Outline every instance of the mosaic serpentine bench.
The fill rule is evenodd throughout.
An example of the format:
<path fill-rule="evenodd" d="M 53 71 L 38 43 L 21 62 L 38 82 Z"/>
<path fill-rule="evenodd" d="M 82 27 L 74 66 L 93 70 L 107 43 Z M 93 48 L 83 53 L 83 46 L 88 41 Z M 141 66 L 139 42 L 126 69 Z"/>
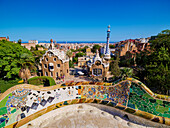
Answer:
<path fill-rule="evenodd" d="M 92 83 L 86 82 L 80 83 L 82 82 L 71 84 L 72 86 L 59 87 L 59 86 L 44 87 L 40 87 L 26 84 L 20 85 L 15 86 L 9 89 L 0 96 L 0 127 L 18 127 L 54 109 L 62 107 L 66 105 L 80 103 L 95 103 L 102 104 L 114 107 L 132 114 L 157 122 L 168 125 L 170 125 L 170 97 L 162 95 L 155 94 L 151 91 L 143 84 L 139 81 L 132 78 L 128 78 L 128 79 L 116 82 L 111 84 L 109 83 Z"/>

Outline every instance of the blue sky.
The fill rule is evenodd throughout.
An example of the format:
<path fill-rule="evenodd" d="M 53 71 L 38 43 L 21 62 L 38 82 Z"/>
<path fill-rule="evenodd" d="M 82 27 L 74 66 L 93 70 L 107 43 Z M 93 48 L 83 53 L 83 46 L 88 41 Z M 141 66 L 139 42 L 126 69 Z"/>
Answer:
<path fill-rule="evenodd" d="M 1 14 L 0 23 L 0 36 L 9 36 L 11 40 L 16 40 L 21 39 L 25 41 L 37 39 L 38 40 L 49 40 L 52 38 L 57 41 L 106 41 L 106 35 L 107 27 L 110 23 L 111 27 L 111 41 L 115 41 L 133 38 L 147 37 L 156 34 L 165 29 L 170 29 L 170 0 L 0 0 L 0 16 Z"/>

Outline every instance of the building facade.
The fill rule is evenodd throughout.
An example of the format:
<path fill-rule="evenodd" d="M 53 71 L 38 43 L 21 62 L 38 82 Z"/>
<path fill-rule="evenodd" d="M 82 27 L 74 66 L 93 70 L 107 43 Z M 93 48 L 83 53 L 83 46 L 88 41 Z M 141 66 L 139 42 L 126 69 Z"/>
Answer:
<path fill-rule="evenodd" d="M 53 79 L 58 79 L 66 77 L 70 76 L 69 75 L 69 59 L 66 55 L 65 52 L 58 49 L 55 49 L 53 43 L 52 39 L 51 41 L 51 44 L 49 50 L 47 50 L 45 54 L 43 56 L 40 61 L 42 69 L 42 75 L 45 76 L 49 76 L 55 78 Z"/>
<path fill-rule="evenodd" d="M 0 41 L 3 40 L 9 41 L 9 37 L 5 38 L 7 37 L 0 37 Z"/>
<path fill-rule="evenodd" d="M 84 56 L 82 57 L 78 57 L 78 66 L 81 67 L 87 67 L 87 63 L 90 61 L 92 61 L 94 56 Z"/>
<path fill-rule="evenodd" d="M 21 43 L 21 47 L 22 46 L 28 49 L 29 50 L 32 48 L 30 47 L 34 47 L 35 48 L 38 43 L 38 40 L 29 40 L 28 43 Z"/>
<path fill-rule="evenodd" d="M 86 48 L 86 56 L 93 56 L 94 55 L 92 51 L 91 53 L 91 48 Z"/>
<path fill-rule="evenodd" d="M 88 63 L 88 70 L 89 74 L 96 78 L 106 78 L 108 74 L 109 68 L 109 61 L 104 59 L 105 58 L 100 58 L 98 50 L 97 49 L 96 55 L 93 59 L 93 61 Z"/>
<path fill-rule="evenodd" d="M 148 42 L 150 38 L 143 38 L 139 39 L 133 39 L 135 40 L 131 39 L 119 42 L 117 45 L 115 52 L 116 55 L 121 56 L 125 56 L 128 52 L 128 54 L 130 53 L 134 53 L 143 51 L 150 48 L 150 43 Z"/>
<path fill-rule="evenodd" d="M 104 55 L 104 56 L 102 59 L 99 55 L 99 53 L 97 49 L 96 54 L 92 61 L 91 61 L 87 64 L 88 66 L 88 70 L 89 74 L 96 78 L 102 78 L 106 79 L 108 75 L 109 68 L 110 52 L 109 46 L 110 34 L 110 26 L 108 26 L 107 34 L 107 38 L 106 49 Z"/>

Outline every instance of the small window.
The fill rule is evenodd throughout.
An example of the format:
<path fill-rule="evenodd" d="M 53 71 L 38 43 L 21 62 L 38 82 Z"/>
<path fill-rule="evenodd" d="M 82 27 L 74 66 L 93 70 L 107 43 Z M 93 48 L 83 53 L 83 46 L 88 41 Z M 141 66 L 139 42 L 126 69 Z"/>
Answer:
<path fill-rule="evenodd" d="M 54 69 L 54 66 L 50 66 L 49 64 L 49 70 Z"/>
<path fill-rule="evenodd" d="M 47 68 L 47 64 L 44 64 L 44 68 Z"/>
<path fill-rule="evenodd" d="M 56 77 L 58 77 L 58 72 L 56 72 Z"/>
<path fill-rule="evenodd" d="M 49 73 L 45 72 L 45 76 L 48 76 L 48 74 Z"/>
<path fill-rule="evenodd" d="M 48 61 L 48 58 L 46 58 L 46 61 Z"/>
<path fill-rule="evenodd" d="M 54 58 L 54 61 L 56 61 L 56 58 Z"/>
<path fill-rule="evenodd" d="M 68 70 L 67 68 L 67 72 L 68 74 Z"/>
<path fill-rule="evenodd" d="M 53 76 L 53 72 L 51 72 L 51 76 Z"/>
<path fill-rule="evenodd" d="M 60 64 L 57 64 L 57 67 L 60 67 Z"/>
<path fill-rule="evenodd" d="M 53 56 L 53 53 L 50 53 L 48 54 L 50 58 L 51 57 Z"/>

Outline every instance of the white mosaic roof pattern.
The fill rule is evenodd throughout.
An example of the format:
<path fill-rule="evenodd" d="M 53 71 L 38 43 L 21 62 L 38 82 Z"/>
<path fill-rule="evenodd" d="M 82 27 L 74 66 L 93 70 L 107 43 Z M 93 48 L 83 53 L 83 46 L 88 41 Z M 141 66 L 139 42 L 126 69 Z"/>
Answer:
<path fill-rule="evenodd" d="M 58 58 L 59 59 L 64 63 L 70 60 L 69 59 L 68 57 L 67 57 L 65 52 L 61 50 L 57 49 L 53 49 L 53 50 L 50 49 L 45 52 L 47 53 L 45 53 L 40 61 L 41 61 L 45 58 L 43 57 L 46 56 L 49 52 L 50 54 L 50 52 L 54 54 L 54 56 L 57 56 Z"/>
<path fill-rule="evenodd" d="M 104 61 L 104 58 L 100 58 L 98 51 L 97 51 L 96 55 L 93 59 L 93 62 L 89 63 L 88 64 L 89 68 L 90 67 L 94 64 L 95 64 L 96 61 L 100 61 L 103 66 L 104 64 L 104 67 L 108 67 L 109 65 L 109 63 L 104 63 L 105 59 Z"/>

